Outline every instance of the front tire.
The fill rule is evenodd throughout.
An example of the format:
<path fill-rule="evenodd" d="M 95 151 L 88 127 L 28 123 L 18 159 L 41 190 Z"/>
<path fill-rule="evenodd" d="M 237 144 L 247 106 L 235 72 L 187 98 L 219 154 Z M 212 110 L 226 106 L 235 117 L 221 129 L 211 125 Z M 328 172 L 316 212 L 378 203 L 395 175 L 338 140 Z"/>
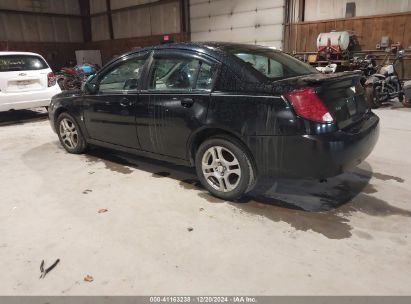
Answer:
<path fill-rule="evenodd" d="M 215 196 L 225 200 L 234 200 L 239 198 L 252 189 L 255 183 L 255 172 L 251 158 L 241 143 L 234 138 L 222 136 L 223 137 L 214 137 L 207 140 L 201 144 L 196 153 L 196 169 L 199 180 L 206 189 Z"/>
<path fill-rule="evenodd" d="M 67 152 L 74 154 L 80 154 L 84 152 L 87 146 L 86 142 L 76 121 L 71 115 L 64 111 L 57 119 L 56 128 L 60 142 Z"/>

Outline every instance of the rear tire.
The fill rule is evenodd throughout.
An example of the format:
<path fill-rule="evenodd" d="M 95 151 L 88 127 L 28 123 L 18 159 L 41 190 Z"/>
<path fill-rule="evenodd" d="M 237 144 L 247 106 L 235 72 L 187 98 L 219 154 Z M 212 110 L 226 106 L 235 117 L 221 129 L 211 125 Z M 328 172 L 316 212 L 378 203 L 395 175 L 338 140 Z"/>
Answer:
<path fill-rule="evenodd" d="M 60 114 L 57 120 L 56 127 L 57 132 L 60 142 L 67 152 L 74 154 L 79 154 L 83 153 L 86 149 L 87 145 L 85 140 L 77 123 L 73 117 L 65 111 L 64 113 Z"/>
<path fill-rule="evenodd" d="M 369 108 L 376 109 L 380 107 L 381 105 L 381 101 L 380 103 L 378 94 L 377 89 L 372 86 L 367 86 L 365 89 L 365 95 L 367 103 L 369 107 Z"/>
<path fill-rule="evenodd" d="M 411 108 L 411 104 L 409 99 L 404 95 L 403 95 L 399 97 L 399 101 L 403 104 L 403 106 L 407 108 Z"/>
<path fill-rule="evenodd" d="M 231 137 L 225 136 L 219 136 L 208 139 L 201 144 L 197 151 L 195 161 L 197 174 L 199 179 L 202 184 L 209 192 L 215 196 L 225 200 L 234 200 L 239 198 L 249 191 L 251 191 L 255 184 L 255 170 L 252 164 L 251 158 L 241 143 L 237 140 Z"/>

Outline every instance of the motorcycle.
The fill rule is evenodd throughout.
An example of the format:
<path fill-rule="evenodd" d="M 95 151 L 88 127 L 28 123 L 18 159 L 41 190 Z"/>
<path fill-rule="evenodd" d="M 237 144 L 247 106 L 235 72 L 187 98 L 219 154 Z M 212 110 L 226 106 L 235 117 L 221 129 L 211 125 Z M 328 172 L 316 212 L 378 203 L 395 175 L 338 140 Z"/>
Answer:
<path fill-rule="evenodd" d="M 326 66 L 322 67 L 315 67 L 320 72 L 326 74 L 339 72 L 344 71 L 355 71 L 362 72 L 364 80 L 362 84 L 364 84 L 367 76 L 368 77 L 372 75 L 377 72 L 376 62 L 375 57 L 371 55 L 368 55 L 364 57 L 355 57 L 350 60 L 350 65 L 347 67 L 338 66 L 337 64 L 331 63 Z"/>
<path fill-rule="evenodd" d="M 376 73 L 377 73 L 377 66 L 375 56 L 371 55 L 366 55 L 364 58 L 360 57 L 354 57 L 353 60 L 352 65 L 354 69 L 354 70 L 358 70 L 363 72 L 364 77 L 369 77 Z"/>
<path fill-rule="evenodd" d="M 89 76 L 95 74 L 99 67 L 93 65 L 87 64 L 79 65 L 71 68 L 69 67 L 63 67 L 57 77 L 57 82 L 62 90 L 70 90 L 81 89 L 82 84 L 86 81 Z"/>
<path fill-rule="evenodd" d="M 365 83 L 365 94 L 366 100 L 370 108 L 379 108 L 382 103 L 398 97 L 399 100 L 404 106 L 409 107 L 410 105 L 408 98 L 404 94 L 403 88 L 397 72 L 395 68 L 396 63 L 402 60 L 405 54 L 404 50 L 398 51 L 394 60 L 392 63 L 387 63 L 380 68 L 378 73 L 373 74 L 369 77 L 367 79 Z"/>
<path fill-rule="evenodd" d="M 331 63 L 324 67 L 316 67 L 317 71 L 322 72 L 320 73 L 326 74 L 335 73 L 338 67 L 337 64 L 333 63 Z"/>

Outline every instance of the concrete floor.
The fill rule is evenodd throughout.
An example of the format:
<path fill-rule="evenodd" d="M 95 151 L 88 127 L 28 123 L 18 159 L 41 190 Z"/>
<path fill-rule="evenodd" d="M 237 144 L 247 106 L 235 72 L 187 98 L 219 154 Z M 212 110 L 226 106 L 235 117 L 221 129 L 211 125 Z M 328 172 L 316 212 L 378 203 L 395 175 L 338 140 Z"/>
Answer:
<path fill-rule="evenodd" d="M 263 194 L 253 193 L 239 203 L 225 202 L 210 196 L 199 187 L 192 170 L 156 161 L 120 155 L 94 149 L 87 155 L 70 155 L 63 150 L 50 128 L 45 114 L 28 111 L 0 114 L 0 259 L 2 266 L 0 274 L 0 295 L 151 295 L 158 294 L 177 295 L 214 294 L 237 295 L 241 294 L 258 295 L 411 295 L 411 113 L 395 104 L 375 112 L 381 117 L 381 134 L 379 142 L 371 156 L 355 170 L 323 183 L 304 181 L 281 181 L 259 186 Z M 40 279 L 40 263 L 44 259 L 47 267 L 59 257 L 60 263 L 44 279 Z M 94 282 L 84 282 L 85 275 L 93 276 Z M 99 214 L 100 208 L 109 210 Z"/>

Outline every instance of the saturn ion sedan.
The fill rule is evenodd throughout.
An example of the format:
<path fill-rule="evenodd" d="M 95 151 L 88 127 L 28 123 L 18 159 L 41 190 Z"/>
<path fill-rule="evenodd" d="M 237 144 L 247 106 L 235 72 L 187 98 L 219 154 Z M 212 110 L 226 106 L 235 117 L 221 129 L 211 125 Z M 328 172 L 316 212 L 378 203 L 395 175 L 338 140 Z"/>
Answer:
<path fill-rule="evenodd" d="M 322 179 L 334 176 L 357 165 L 369 155 L 377 141 L 379 133 L 379 118 L 368 109 L 365 102 L 359 74 L 348 72 L 329 75 L 321 74 L 309 66 L 280 51 L 258 46 L 228 43 L 180 43 L 135 50 L 119 57 L 106 64 L 95 76 L 88 80 L 81 91 L 67 91 L 53 97 L 49 113 L 51 124 L 64 148 L 70 153 L 83 153 L 90 144 L 194 167 L 203 186 L 214 195 L 226 200 L 234 200 L 251 190 L 259 178 L 266 177 L 275 179 L 280 177 Z"/>

